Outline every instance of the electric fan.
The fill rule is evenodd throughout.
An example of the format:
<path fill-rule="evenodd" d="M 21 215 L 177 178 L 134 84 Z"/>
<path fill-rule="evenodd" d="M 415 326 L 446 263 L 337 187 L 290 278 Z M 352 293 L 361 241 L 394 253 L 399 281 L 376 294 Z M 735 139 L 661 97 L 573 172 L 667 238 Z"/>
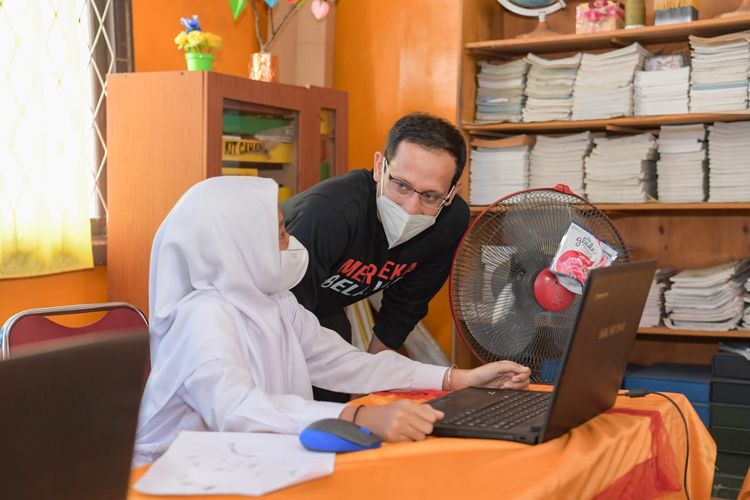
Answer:
<path fill-rule="evenodd" d="M 458 332 L 476 357 L 484 363 L 505 359 L 509 359 L 530 367 L 532 371 L 532 382 L 554 382 L 567 339 L 571 332 L 581 297 L 563 287 L 549 268 L 563 236 L 573 221 L 618 252 L 617 263 L 629 260 L 628 252 L 621 237 L 609 218 L 601 211 L 563 185 L 552 188 L 526 190 L 501 198 L 479 215 L 464 235 L 455 254 L 450 277 L 450 301 Z"/>

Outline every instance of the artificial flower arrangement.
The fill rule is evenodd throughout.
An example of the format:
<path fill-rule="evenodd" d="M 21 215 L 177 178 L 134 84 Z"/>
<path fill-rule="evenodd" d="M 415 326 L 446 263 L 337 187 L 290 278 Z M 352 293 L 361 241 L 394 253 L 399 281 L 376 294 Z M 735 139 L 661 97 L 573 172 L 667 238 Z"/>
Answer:
<path fill-rule="evenodd" d="M 278 0 L 262 0 L 265 4 L 270 25 L 266 35 L 266 40 L 264 41 L 261 34 L 260 23 L 260 12 L 257 4 L 260 0 L 229 0 L 231 11 L 235 21 L 245 9 L 249 2 L 254 15 L 255 25 L 255 30 L 259 48 L 259 52 L 263 53 L 268 51 L 275 40 L 294 14 L 301 9 L 307 0 L 287 0 L 289 5 L 292 6 L 277 26 L 274 21 L 274 7 L 278 4 Z M 328 13 L 330 9 L 329 3 L 334 0 L 311 0 L 309 3 L 312 14 L 317 20 L 322 20 Z"/>
<path fill-rule="evenodd" d="M 202 31 L 199 22 L 198 16 L 193 14 L 192 18 L 181 18 L 180 23 L 186 28 L 176 36 L 174 40 L 177 46 L 178 50 L 184 50 L 189 70 L 210 70 L 213 64 L 214 54 L 211 52 L 221 47 L 222 43 L 222 37 L 209 32 Z"/>

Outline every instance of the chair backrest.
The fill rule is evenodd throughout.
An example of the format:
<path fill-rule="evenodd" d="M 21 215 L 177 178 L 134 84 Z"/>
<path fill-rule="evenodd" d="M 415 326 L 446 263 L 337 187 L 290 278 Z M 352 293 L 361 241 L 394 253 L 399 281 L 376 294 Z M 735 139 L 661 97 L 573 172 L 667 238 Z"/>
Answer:
<path fill-rule="evenodd" d="M 13 316 L 7 320 L 0 331 L 0 337 L 2 344 L 2 358 L 7 360 L 10 356 L 13 348 L 28 344 L 61 339 L 84 334 L 131 329 L 147 329 L 148 324 L 144 315 L 136 306 L 123 302 L 107 302 L 109 303 L 86 304 L 62 306 L 25 310 Z M 50 320 L 49 316 L 67 315 L 88 313 L 106 311 L 105 315 L 92 323 L 83 326 L 73 327 L 63 325 Z"/>
<path fill-rule="evenodd" d="M 34 344 L 15 351 L 10 359 L 0 361 L 0 399 L 3 403 L 0 419 L 3 459 L 0 468 L 0 498 L 9 499 L 95 500 L 126 499 L 139 407 L 143 390 L 142 377 L 149 347 L 148 335 L 142 327 L 136 332 L 88 334 L 76 336 L 70 339 Z"/>

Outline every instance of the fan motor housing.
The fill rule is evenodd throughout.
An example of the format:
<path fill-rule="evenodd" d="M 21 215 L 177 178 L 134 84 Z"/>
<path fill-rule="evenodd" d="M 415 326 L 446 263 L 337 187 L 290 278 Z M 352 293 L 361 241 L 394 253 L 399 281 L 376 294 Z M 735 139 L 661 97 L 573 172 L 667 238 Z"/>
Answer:
<path fill-rule="evenodd" d="M 575 294 L 560 284 L 556 276 L 548 269 L 543 269 L 537 276 L 534 282 L 534 294 L 536 299 L 540 306 L 549 311 L 558 312 L 568 308 L 575 300 Z"/>

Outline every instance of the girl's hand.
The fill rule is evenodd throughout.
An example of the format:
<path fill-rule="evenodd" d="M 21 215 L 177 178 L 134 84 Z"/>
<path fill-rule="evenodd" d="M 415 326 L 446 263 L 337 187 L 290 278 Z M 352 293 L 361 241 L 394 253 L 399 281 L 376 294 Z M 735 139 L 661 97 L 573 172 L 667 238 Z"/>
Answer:
<path fill-rule="evenodd" d="M 356 424 L 367 428 L 380 437 L 389 442 L 408 441 L 417 441 L 423 439 L 432 432 L 434 423 L 439 419 L 443 418 L 444 414 L 426 404 L 419 404 L 410 400 L 400 400 L 390 404 L 361 408 L 357 414 Z M 347 407 L 342 413 L 341 417 L 349 421 L 354 410 L 348 411 L 352 407 Z"/>

